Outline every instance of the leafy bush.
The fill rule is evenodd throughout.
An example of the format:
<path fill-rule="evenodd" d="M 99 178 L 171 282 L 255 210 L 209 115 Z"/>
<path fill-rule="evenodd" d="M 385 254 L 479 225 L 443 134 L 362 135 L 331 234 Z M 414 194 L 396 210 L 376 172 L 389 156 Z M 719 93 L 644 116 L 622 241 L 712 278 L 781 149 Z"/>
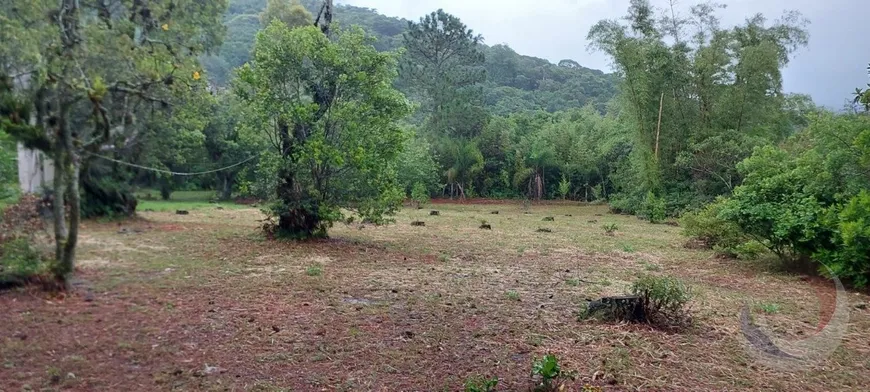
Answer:
<path fill-rule="evenodd" d="M 494 392 L 499 381 L 497 377 L 490 378 L 480 377 L 474 377 L 466 381 L 464 388 L 464 392 Z"/>
<path fill-rule="evenodd" d="M 634 214 L 638 212 L 637 206 L 641 204 L 641 200 L 630 195 L 620 194 L 615 196 L 610 199 L 610 209 L 612 213 L 619 214 Z"/>
<path fill-rule="evenodd" d="M 667 218 L 666 211 L 666 207 L 664 199 L 658 197 L 652 192 L 648 192 L 642 203 L 638 212 L 641 217 L 648 220 L 653 223 L 658 223 L 663 221 Z"/>
<path fill-rule="evenodd" d="M 607 235 L 614 235 L 617 230 L 619 229 L 617 224 L 615 223 L 607 223 L 602 226 L 603 229 Z"/>
<path fill-rule="evenodd" d="M 686 213 L 680 218 L 680 224 L 683 229 L 683 234 L 688 237 L 701 241 L 709 248 L 718 248 L 724 251 L 730 252 L 736 247 L 746 242 L 747 238 L 741 231 L 738 225 L 730 221 L 721 218 L 720 213 L 727 203 L 727 199 L 720 198 L 715 201 L 698 210 Z"/>
<path fill-rule="evenodd" d="M 691 297 L 690 289 L 675 277 L 658 277 L 649 275 L 640 277 L 633 284 L 631 290 L 634 295 L 640 296 L 647 320 L 653 324 L 666 325 L 681 325 L 688 319 L 688 311 L 686 307 Z"/>
<path fill-rule="evenodd" d="M 831 173 L 826 172 L 818 154 L 809 154 L 794 160 L 788 152 L 768 146 L 756 150 L 754 155 L 739 164 L 740 172 L 746 175 L 743 185 L 737 187 L 719 215 L 735 223 L 749 236 L 760 240 L 773 252 L 783 260 L 794 261 L 805 259 L 817 249 L 822 249 L 832 236 L 831 228 L 824 226 L 825 204 L 834 199 Z"/>
<path fill-rule="evenodd" d="M 571 186 L 571 182 L 570 182 L 565 174 L 563 174 L 561 180 L 558 185 L 558 190 L 559 194 L 563 200 L 566 199 L 570 191 Z"/>
<path fill-rule="evenodd" d="M 429 203 L 430 199 L 428 190 L 424 184 L 420 182 L 414 183 L 411 193 L 411 199 L 417 204 L 417 208 L 423 206 Z"/>
<path fill-rule="evenodd" d="M 861 191 L 858 195 L 852 198 L 838 214 L 833 214 L 831 225 L 835 227 L 838 234 L 834 247 L 817 252 L 815 256 L 830 268 L 830 273 L 822 267 L 821 272 L 825 274 L 832 273 L 841 278 L 848 280 L 857 287 L 865 287 L 870 281 L 870 191 Z"/>
<path fill-rule="evenodd" d="M 50 241 L 39 212 L 48 207 L 42 200 L 32 195 L 25 195 L 17 203 L 6 208 L 0 218 L 0 283 L 19 282 L 46 271 L 48 266 L 43 248 L 47 248 Z"/>

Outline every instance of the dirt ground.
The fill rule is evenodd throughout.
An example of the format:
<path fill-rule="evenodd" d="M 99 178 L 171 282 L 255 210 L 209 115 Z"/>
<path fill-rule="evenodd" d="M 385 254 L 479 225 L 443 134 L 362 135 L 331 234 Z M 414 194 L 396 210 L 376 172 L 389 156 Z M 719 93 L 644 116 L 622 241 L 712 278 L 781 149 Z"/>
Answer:
<path fill-rule="evenodd" d="M 750 390 L 808 391 L 867 390 L 870 375 L 870 319 L 867 295 L 849 291 L 850 322 L 842 343 L 830 358 L 804 371 L 780 372 L 755 361 L 743 340 L 738 316 L 744 303 L 751 305 L 754 319 L 778 341 L 803 340 L 817 331 L 835 287 L 830 282 L 769 270 L 766 263 L 718 259 L 709 251 L 686 249 L 678 227 L 648 224 L 633 217 L 611 215 L 601 206 L 495 204 L 437 204 L 421 210 L 402 210 L 395 224 L 381 227 L 337 224 L 330 232 L 333 239 L 306 243 L 267 242 L 256 230 L 262 215 L 255 209 L 199 208 L 183 216 L 168 212 L 145 212 L 138 221 L 86 224 L 82 232 L 77 289 L 72 295 L 55 296 L 28 289 L 0 293 L 0 391 L 41 390 L 120 391 L 204 390 L 209 391 L 461 391 L 466 380 L 475 376 L 499 377 L 499 391 L 527 391 L 532 359 L 551 353 L 557 356 L 563 369 L 577 374 L 564 390 L 581 390 L 585 384 L 605 390 L 701 391 Z M 692 287 L 692 327 L 678 333 L 643 326 L 578 320 L 578 311 L 588 299 L 624 293 L 639 274 L 676 275 Z M 617 223 L 616 236 L 605 235 L 602 224 Z M 426 222 L 424 227 L 410 226 L 415 219 Z M 478 229 L 484 219 L 493 230 Z M 440 210 L 440 216 L 429 216 L 429 209 Z"/>

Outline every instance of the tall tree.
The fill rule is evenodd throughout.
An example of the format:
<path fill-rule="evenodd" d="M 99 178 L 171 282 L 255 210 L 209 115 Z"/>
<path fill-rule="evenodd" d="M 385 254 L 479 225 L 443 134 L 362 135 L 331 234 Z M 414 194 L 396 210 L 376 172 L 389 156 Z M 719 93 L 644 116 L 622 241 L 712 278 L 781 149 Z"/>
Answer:
<path fill-rule="evenodd" d="M 783 92 L 781 72 L 794 52 L 807 44 L 806 22 L 797 12 L 787 12 L 772 24 L 759 14 L 730 29 L 721 28 L 715 13 L 719 6 L 710 3 L 693 6 L 689 16 L 678 15 L 673 6 L 663 10 L 652 6 L 648 0 L 632 0 L 625 21 L 603 20 L 588 32 L 592 48 L 602 51 L 613 59 L 616 69 L 623 77 L 622 105 L 636 130 L 634 148 L 637 176 L 644 181 L 638 195 L 650 191 L 657 194 L 675 192 L 693 178 L 709 181 L 723 181 L 724 186 L 704 188 L 714 193 L 702 196 L 706 198 L 729 192 L 739 181 L 730 165 L 710 165 L 710 152 L 718 149 L 712 144 L 736 142 L 731 151 L 740 154 L 737 160 L 745 158 L 755 143 L 781 140 L 793 131 L 786 96 Z M 686 32 L 692 25 L 698 30 L 690 38 Z M 723 138 L 731 130 L 734 134 Z"/>
<path fill-rule="evenodd" d="M 440 9 L 424 17 L 418 22 L 408 22 L 408 29 L 404 34 L 405 56 L 403 57 L 400 70 L 403 77 L 425 96 L 429 130 L 442 135 L 469 138 L 478 135 L 485 125 L 488 116 L 484 106 L 482 84 L 485 80 L 484 57 L 480 47 L 482 37 L 477 35 L 456 17 Z"/>
<path fill-rule="evenodd" d="M 263 27 L 269 26 L 273 20 L 278 20 L 284 23 L 288 26 L 292 28 L 310 25 L 313 23 L 313 15 L 297 0 L 268 0 L 265 10 L 260 15 L 260 21 Z"/>
<path fill-rule="evenodd" d="M 342 218 L 342 208 L 354 209 L 365 218 L 377 220 L 384 214 L 394 211 L 403 196 L 396 184 L 394 165 L 405 135 L 396 121 L 409 113 L 409 105 L 403 95 L 390 86 L 396 72 L 393 54 L 377 52 L 361 30 L 332 32 L 324 25 L 291 29 L 283 23 L 274 22 L 257 36 L 253 62 L 240 69 L 238 93 L 252 108 L 251 119 L 267 137 L 280 160 L 275 202 L 270 211 L 277 217 L 277 234 L 297 238 L 323 237 L 333 221 Z"/>
<path fill-rule="evenodd" d="M 74 270 L 80 214 L 80 174 L 84 163 L 114 141 L 115 135 L 123 135 L 135 119 L 131 114 L 139 105 L 147 105 L 159 110 L 168 108 L 177 96 L 201 83 L 197 56 L 220 43 L 223 33 L 221 18 L 227 5 L 225 0 L 196 1 L 192 0 L 122 1 L 83 2 L 78 0 L 38 1 L 11 0 L 2 4 L 11 12 L 27 12 L 15 18 L 0 18 L 0 32 L 32 44 L 14 50 L 0 49 L 0 64 L 15 64 L 17 74 L 5 69 L 0 87 L 4 100 L 19 102 L 13 111 L 4 111 L 3 127 L 28 146 L 46 152 L 56 164 L 53 187 L 56 249 L 55 275 L 61 280 L 66 280 Z M 24 60 L 4 57 L 16 51 L 26 51 Z M 8 47 L 13 41 L 4 40 L 1 46 Z M 35 122 L 29 124 L 31 111 Z"/>

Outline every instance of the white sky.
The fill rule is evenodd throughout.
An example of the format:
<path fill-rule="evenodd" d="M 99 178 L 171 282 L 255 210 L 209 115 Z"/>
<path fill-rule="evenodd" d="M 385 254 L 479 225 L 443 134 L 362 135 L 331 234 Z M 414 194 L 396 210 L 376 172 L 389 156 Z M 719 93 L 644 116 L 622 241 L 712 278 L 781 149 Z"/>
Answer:
<path fill-rule="evenodd" d="M 553 62 L 570 57 L 584 66 L 610 71 L 608 60 L 601 53 L 588 53 L 586 37 L 590 27 L 601 19 L 619 18 L 625 14 L 630 0 L 342 0 L 337 2 L 376 9 L 383 14 L 417 20 L 420 16 L 440 8 L 461 18 L 466 25 L 484 36 L 486 43 L 491 45 L 505 43 L 521 54 L 545 58 Z M 733 25 L 756 13 L 762 13 L 770 20 L 778 18 L 786 8 L 800 11 L 810 22 L 810 45 L 799 52 L 784 73 L 786 91 L 811 94 L 816 102 L 839 110 L 856 87 L 866 87 L 868 80 L 866 68 L 870 60 L 870 37 L 864 27 L 870 25 L 870 0 L 720 0 L 727 8 L 719 12 L 724 27 Z M 680 0 L 680 7 L 686 12 L 689 6 L 700 1 Z M 663 6 L 666 0 L 652 0 L 653 4 Z"/>

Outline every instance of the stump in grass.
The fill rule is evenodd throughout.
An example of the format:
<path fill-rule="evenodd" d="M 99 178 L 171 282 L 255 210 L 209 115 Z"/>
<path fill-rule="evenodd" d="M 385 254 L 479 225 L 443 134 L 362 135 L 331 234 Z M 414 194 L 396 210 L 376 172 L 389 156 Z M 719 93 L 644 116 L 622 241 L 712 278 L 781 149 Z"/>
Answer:
<path fill-rule="evenodd" d="M 594 318 L 611 321 L 646 322 L 647 316 L 643 304 L 643 300 L 641 296 L 621 296 L 603 297 L 600 299 L 589 302 L 585 311 L 581 315 L 584 319 Z"/>
<path fill-rule="evenodd" d="M 430 216 L 438 216 L 440 215 L 440 211 L 435 210 L 431 210 L 433 211 L 430 211 Z"/>
<path fill-rule="evenodd" d="M 544 217 L 542 221 L 549 221 L 551 222 L 555 220 L 553 216 L 552 218 L 551 216 L 549 217 Z"/>
<path fill-rule="evenodd" d="M 482 224 L 478 227 L 481 229 L 487 230 L 491 230 L 492 228 L 490 224 Z"/>
<path fill-rule="evenodd" d="M 598 223 L 598 220 L 588 220 L 587 223 L 596 224 Z"/>
<path fill-rule="evenodd" d="M 542 233 L 552 233 L 552 230 L 548 228 L 539 228 L 535 231 Z"/>
<path fill-rule="evenodd" d="M 566 217 L 571 217 L 574 215 L 570 214 L 565 214 Z"/>
<path fill-rule="evenodd" d="M 414 221 L 410 223 L 412 224 L 410 225 L 415 226 L 425 226 L 425 222 L 421 221 Z"/>
<path fill-rule="evenodd" d="M 189 211 L 183 210 L 176 210 L 176 214 L 179 215 L 189 215 Z"/>
<path fill-rule="evenodd" d="M 499 214 L 499 211 L 491 211 L 491 215 L 492 214 L 496 215 Z"/>

